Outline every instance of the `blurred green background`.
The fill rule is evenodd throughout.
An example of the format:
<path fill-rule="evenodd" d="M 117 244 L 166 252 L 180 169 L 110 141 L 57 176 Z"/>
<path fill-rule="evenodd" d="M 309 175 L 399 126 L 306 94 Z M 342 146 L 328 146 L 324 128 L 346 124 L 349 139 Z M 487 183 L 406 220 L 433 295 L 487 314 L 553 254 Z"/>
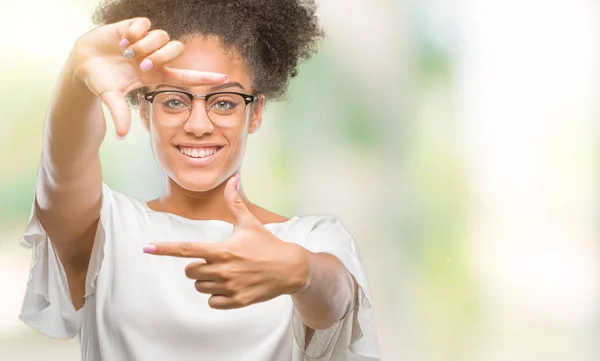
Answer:
<path fill-rule="evenodd" d="M 318 56 L 304 66 L 292 84 L 287 102 L 269 104 L 263 128 L 251 137 L 242 176 L 246 192 L 253 201 L 281 214 L 333 213 L 339 216 L 357 240 L 371 284 L 383 360 L 447 361 L 599 360 L 600 273 L 598 231 L 599 207 L 598 96 L 600 92 L 600 7 L 597 2 L 578 0 L 533 1 L 321 0 L 319 10 L 327 37 Z M 96 0 L 22 0 L 18 2 L 0 0 L 0 80 L 0 360 L 80 360 L 76 341 L 55 341 L 27 328 L 17 318 L 27 282 L 31 253 L 17 245 L 29 215 L 40 152 L 44 117 L 57 75 L 75 39 L 91 28 L 90 16 Z M 151 154 L 147 133 L 135 117 L 132 132 L 126 141 L 116 141 L 112 126 L 101 149 L 105 180 L 112 187 L 147 200 L 158 195 L 164 179 Z"/>

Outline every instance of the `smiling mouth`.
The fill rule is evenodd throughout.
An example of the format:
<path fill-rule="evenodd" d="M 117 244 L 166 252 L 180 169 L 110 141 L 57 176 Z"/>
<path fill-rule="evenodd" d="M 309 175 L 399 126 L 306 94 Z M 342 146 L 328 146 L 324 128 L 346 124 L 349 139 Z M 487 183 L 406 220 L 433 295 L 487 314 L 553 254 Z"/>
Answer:
<path fill-rule="evenodd" d="M 210 157 L 218 152 L 223 147 L 219 146 L 209 147 L 196 148 L 190 147 L 176 146 L 179 152 L 188 157 L 197 159 Z"/>

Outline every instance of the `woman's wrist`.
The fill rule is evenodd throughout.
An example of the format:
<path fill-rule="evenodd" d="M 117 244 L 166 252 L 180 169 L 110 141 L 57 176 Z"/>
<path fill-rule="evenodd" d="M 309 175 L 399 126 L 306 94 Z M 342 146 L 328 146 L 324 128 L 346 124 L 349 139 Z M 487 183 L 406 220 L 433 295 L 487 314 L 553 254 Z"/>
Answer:
<path fill-rule="evenodd" d="M 87 85 L 84 74 L 78 62 L 76 54 L 71 53 L 68 58 L 63 68 L 62 75 L 62 79 L 63 84 L 67 86 L 71 90 L 80 96 L 85 96 L 93 101 L 101 102 L 98 96 L 97 96 L 91 91 Z"/>

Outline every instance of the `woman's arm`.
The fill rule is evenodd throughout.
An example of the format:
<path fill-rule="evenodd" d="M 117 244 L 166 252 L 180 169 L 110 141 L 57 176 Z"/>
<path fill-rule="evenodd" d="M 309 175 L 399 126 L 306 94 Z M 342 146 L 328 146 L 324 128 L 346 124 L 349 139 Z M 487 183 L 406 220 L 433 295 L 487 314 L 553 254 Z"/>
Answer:
<path fill-rule="evenodd" d="M 357 284 L 352 276 L 335 256 L 325 253 L 314 253 L 306 250 L 309 267 L 309 275 L 307 285 L 302 291 L 292 294 L 292 298 L 299 316 L 307 327 L 316 330 L 328 328 L 343 318 L 350 312 L 356 301 L 357 293 Z"/>
<path fill-rule="evenodd" d="M 106 132 L 106 125 L 102 110 L 102 102 L 106 105 L 111 113 L 118 135 L 125 136 L 129 129 L 129 108 L 125 100 L 126 93 L 149 84 L 164 83 L 176 85 L 181 84 L 203 86 L 223 83 L 227 78 L 224 74 L 206 73 L 189 70 L 165 68 L 165 64 L 181 55 L 184 46 L 179 42 L 171 41 L 167 33 L 160 30 L 150 31 L 151 24 L 148 18 L 134 18 L 96 28 L 83 36 L 77 41 L 60 76 L 49 109 L 45 126 L 42 157 L 36 190 L 36 213 L 51 241 L 65 270 L 74 306 L 78 309 L 84 305 L 85 281 L 101 208 L 102 182 L 99 149 Z M 141 70 L 140 63 L 145 59 L 152 61 L 154 66 L 148 70 Z M 134 58 L 124 56 L 123 52 L 128 45 L 133 50 Z"/>
<path fill-rule="evenodd" d="M 105 133 L 106 127 L 99 98 L 92 94 L 75 73 L 71 61 L 65 65 L 58 82 L 48 112 L 44 130 L 42 155 L 36 189 L 36 211 L 40 222 L 46 231 L 65 269 L 74 306 L 78 308 L 83 306 L 86 274 L 100 211 L 102 181 L 100 164 L 98 152 Z"/>

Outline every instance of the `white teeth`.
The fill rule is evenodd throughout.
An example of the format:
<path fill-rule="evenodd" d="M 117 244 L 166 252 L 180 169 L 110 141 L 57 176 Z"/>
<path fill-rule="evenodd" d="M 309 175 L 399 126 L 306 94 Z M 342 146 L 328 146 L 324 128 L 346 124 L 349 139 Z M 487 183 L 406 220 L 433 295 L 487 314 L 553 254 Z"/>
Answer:
<path fill-rule="evenodd" d="M 218 151 L 218 147 L 202 148 L 191 148 L 179 147 L 180 152 L 185 155 L 194 158 L 202 158 L 213 155 L 214 154 Z"/>

